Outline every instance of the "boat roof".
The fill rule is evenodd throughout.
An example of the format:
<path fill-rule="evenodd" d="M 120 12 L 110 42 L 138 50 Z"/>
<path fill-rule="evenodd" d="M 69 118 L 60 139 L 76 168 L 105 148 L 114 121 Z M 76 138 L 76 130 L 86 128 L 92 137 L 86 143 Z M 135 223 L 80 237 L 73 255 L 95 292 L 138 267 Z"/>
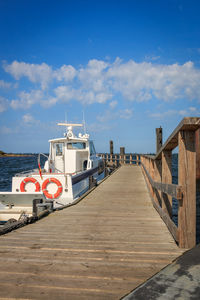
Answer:
<path fill-rule="evenodd" d="M 77 124 L 63 123 L 59 123 L 56 125 L 62 126 L 66 126 L 67 128 L 67 130 L 65 134 L 64 133 L 64 138 L 58 138 L 49 140 L 49 142 L 85 142 L 89 141 L 89 135 L 87 133 L 83 134 L 79 133 L 78 138 L 73 132 L 73 128 L 76 127 L 81 127 L 84 125 L 82 124 Z"/>
<path fill-rule="evenodd" d="M 90 139 L 86 138 L 77 138 L 79 137 L 68 139 L 70 138 L 65 137 L 63 138 L 58 138 L 49 140 L 49 142 L 70 142 L 68 143 L 73 142 L 86 142 Z"/>

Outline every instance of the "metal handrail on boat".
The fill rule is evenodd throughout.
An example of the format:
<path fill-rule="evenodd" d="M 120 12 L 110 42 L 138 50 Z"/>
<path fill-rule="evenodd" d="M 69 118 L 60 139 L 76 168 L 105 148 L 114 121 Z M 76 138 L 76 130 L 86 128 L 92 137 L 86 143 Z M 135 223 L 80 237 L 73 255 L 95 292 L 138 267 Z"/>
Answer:
<path fill-rule="evenodd" d="M 38 166 L 40 169 L 40 156 L 42 155 L 48 159 L 49 161 L 49 157 L 43 153 L 39 153 L 38 156 Z M 59 172 L 62 173 L 62 171 L 58 169 L 54 166 L 54 169 Z"/>

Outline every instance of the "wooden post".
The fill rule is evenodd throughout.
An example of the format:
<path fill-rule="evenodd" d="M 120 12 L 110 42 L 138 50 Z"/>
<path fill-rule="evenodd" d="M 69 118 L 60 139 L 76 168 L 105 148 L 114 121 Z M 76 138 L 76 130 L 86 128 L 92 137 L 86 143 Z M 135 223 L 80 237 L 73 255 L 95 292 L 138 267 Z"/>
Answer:
<path fill-rule="evenodd" d="M 196 130 L 195 134 L 196 150 L 196 179 L 199 180 L 200 180 L 200 129 Z"/>
<path fill-rule="evenodd" d="M 154 177 L 156 182 L 161 182 L 162 180 L 162 160 L 158 159 L 160 160 L 155 160 L 154 169 Z M 161 207 L 162 206 L 161 193 L 160 191 L 156 190 L 155 193 L 155 200 L 157 204 Z"/>
<path fill-rule="evenodd" d="M 120 147 L 120 153 L 121 159 L 121 163 L 124 163 L 125 147 Z"/>
<path fill-rule="evenodd" d="M 156 128 L 156 153 L 159 151 L 162 146 L 162 128 L 160 127 L 161 128 Z"/>
<path fill-rule="evenodd" d="M 113 142 L 114 141 L 110 140 L 110 155 L 113 155 Z"/>
<path fill-rule="evenodd" d="M 150 172 L 149 173 L 153 181 L 154 179 L 154 161 L 155 160 L 151 159 L 149 161 Z M 152 194 L 152 197 L 155 198 L 154 191 L 154 189 L 150 183 L 150 190 Z"/>
<path fill-rule="evenodd" d="M 166 150 L 162 151 L 162 182 L 164 183 L 171 184 L 172 182 L 172 151 L 170 150 Z M 172 217 L 172 197 L 164 193 L 162 193 L 162 207 L 164 212 L 168 213 L 171 219 Z"/>
<path fill-rule="evenodd" d="M 140 156 L 136 155 L 136 161 L 137 159 L 136 163 L 137 167 L 139 164 L 138 159 L 139 161 L 139 157 Z"/>
<path fill-rule="evenodd" d="M 190 248 L 196 245 L 196 240 L 196 163 L 195 140 L 195 132 L 191 131 L 180 131 L 178 135 L 179 154 L 178 165 L 178 177 L 179 185 L 183 187 L 183 198 L 179 201 L 178 220 L 179 242 L 179 246 L 182 248 Z"/>

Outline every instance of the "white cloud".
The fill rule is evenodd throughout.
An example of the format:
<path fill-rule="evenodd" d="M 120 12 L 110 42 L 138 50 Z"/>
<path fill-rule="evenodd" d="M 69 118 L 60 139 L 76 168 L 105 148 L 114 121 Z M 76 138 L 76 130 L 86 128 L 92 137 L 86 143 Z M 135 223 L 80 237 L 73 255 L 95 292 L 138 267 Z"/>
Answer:
<path fill-rule="evenodd" d="M 10 64 L 5 64 L 4 67 L 5 71 L 9 73 L 17 80 L 24 76 L 28 78 L 32 83 L 41 83 L 42 89 L 45 89 L 49 83 L 52 79 L 52 68 L 45 63 L 40 64 L 31 64 L 23 62 L 14 61 L 14 62 L 9 65 Z"/>
<path fill-rule="evenodd" d="M 30 90 L 32 91 L 28 92 L 23 91 L 19 93 L 18 98 L 19 99 L 13 99 L 10 104 L 10 106 L 14 109 L 24 109 L 24 110 L 28 109 L 33 105 L 35 104 L 40 105 L 46 108 L 48 108 L 56 104 L 59 99 L 57 97 L 53 97 L 50 95 L 44 93 L 44 91 L 40 90 Z"/>
<path fill-rule="evenodd" d="M 112 86 L 115 90 L 120 92 L 126 98 L 133 101 L 149 101 L 153 96 L 161 100 L 167 101 L 179 99 L 183 98 L 196 99 L 200 100 L 200 88 L 198 83 L 200 79 L 200 70 L 194 68 L 193 62 L 188 62 L 183 65 L 173 64 L 175 65 L 159 65 L 145 62 L 141 63 L 137 63 L 131 60 L 126 63 L 117 63 L 110 67 L 107 74 L 109 78 L 112 78 Z"/>
<path fill-rule="evenodd" d="M 163 119 L 168 118 L 170 117 L 180 115 L 178 116 L 185 117 L 194 116 L 194 115 L 198 117 L 199 115 L 200 117 L 200 110 L 194 107 L 188 107 L 190 108 L 179 110 L 169 110 L 167 111 L 154 113 L 150 114 L 150 117 L 158 119 Z"/>
<path fill-rule="evenodd" d="M 109 104 L 110 108 L 113 109 L 116 107 L 117 103 L 117 101 L 111 101 Z"/>
<path fill-rule="evenodd" d="M 156 98 L 161 101 L 174 101 L 177 99 L 200 101 L 200 70 L 194 67 L 193 62 L 187 62 L 182 65 L 177 64 L 169 65 L 164 65 L 147 62 L 138 63 L 133 60 L 124 62 L 118 58 L 111 64 L 105 61 L 93 59 L 84 67 L 77 69 L 70 65 L 64 65 L 57 69 L 53 70 L 52 67 L 44 63 L 40 64 L 32 64 L 14 61 L 10 64 L 4 64 L 5 71 L 11 74 L 17 80 L 24 76 L 28 78 L 33 84 L 32 91 L 26 91 L 20 92 L 18 98 L 12 100 L 11 107 L 16 108 L 30 108 L 34 103 L 39 103 L 45 107 L 53 106 L 59 101 L 68 102 L 73 100 L 77 100 L 83 104 L 104 103 L 111 99 L 109 106 L 114 108 L 116 104 L 113 98 L 120 95 L 123 99 L 133 101 L 143 102 Z M 38 84 L 41 84 L 42 91 L 38 91 Z M 50 91 L 50 83 L 54 85 Z M 49 87 L 48 93 L 43 91 Z"/>
<path fill-rule="evenodd" d="M 129 109 L 123 109 L 125 110 L 120 110 L 119 113 L 119 117 L 122 119 L 130 119 L 131 118 L 133 114 L 133 110 Z"/>
<path fill-rule="evenodd" d="M 70 65 L 66 66 L 68 65 L 63 65 L 61 68 L 55 71 L 54 71 L 53 75 L 56 79 L 60 81 L 64 80 L 65 81 L 69 81 L 73 80 L 76 75 L 76 69 L 72 66 Z"/>
<path fill-rule="evenodd" d="M 133 110 L 131 109 L 123 109 L 125 110 L 114 111 L 116 112 L 109 110 L 108 110 L 101 115 L 98 115 L 97 118 L 98 121 L 103 123 L 113 120 L 120 119 L 118 118 L 123 119 L 129 119 L 131 118 L 133 114 Z"/>
<path fill-rule="evenodd" d="M 0 96 L 0 113 L 1 113 L 7 110 L 8 106 L 8 102 L 9 104 L 8 100 L 3 97 Z"/>
<path fill-rule="evenodd" d="M 46 89 L 51 82 L 55 79 L 59 81 L 69 81 L 73 80 L 76 74 L 76 71 L 74 67 L 70 65 L 68 66 L 64 65 L 60 68 L 56 70 L 53 71 L 51 66 L 47 65 L 46 63 L 38 64 L 31 64 L 23 62 L 21 62 L 15 61 L 10 64 L 4 64 L 4 70 L 10 74 L 17 80 L 18 80 L 22 77 L 27 77 L 31 83 L 40 83 L 42 88 L 42 89 Z"/>
<path fill-rule="evenodd" d="M 0 88 L 10 88 L 11 87 L 11 83 L 7 82 L 3 81 L 5 80 L 0 80 Z"/>
<path fill-rule="evenodd" d="M 26 109 L 30 108 L 33 104 L 42 103 L 44 98 L 44 95 L 42 91 L 40 90 L 32 90 L 30 93 L 23 91 L 19 93 L 19 95 L 18 99 L 14 100 L 11 101 L 10 106 L 14 109 Z"/>
<path fill-rule="evenodd" d="M 58 87 L 54 89 L 55 94 L 58 99 L 63 101 L 66 102 L 67 102 L 73 99 L 78 95 L 76 91 L 77 90 L 75 90 L 68 86 L 58 86 Z"/>
<path fill-rule="evenodd" d="M 30 113 L 26 113 L 28 114 L 23 115 L 22 119 L 24 123 L 34 123 L 34 121 L 35 121 L 33 117 Z"/>

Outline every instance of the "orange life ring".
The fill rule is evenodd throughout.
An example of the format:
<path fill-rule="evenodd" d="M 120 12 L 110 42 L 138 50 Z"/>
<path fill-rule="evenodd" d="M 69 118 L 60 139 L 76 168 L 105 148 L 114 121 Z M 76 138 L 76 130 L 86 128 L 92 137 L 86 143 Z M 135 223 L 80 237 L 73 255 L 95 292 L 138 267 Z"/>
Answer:
<path fill-rule="evenodd" d="M 49 199 L 55 199 L 59 197 L 62 192 L 63 188 L 62 187 L 62 183 L 61 185 L 60 181 L 55 178 L 49 178 L 45 180 L 42 185 L 42 190 L 45 196 Z M 57 184 L 58 188 L 57 192 L 54 194 L 52 194 L 48 193 L 47 189 L 46 188 L 49 183 L 51 183 L 52 182 L 56 184 Z"/>
<path fill-rule="evenodd" d="M 31 177 L 27 177 L 23 179 L 20 185 L 20 191 L 22 192 L 26 192 L 25 187 L 25 185 L 29 182 L 31 182 L 35 184 L 36 188 L 35 192 L 39 192 L 40 190 L 40 185 L 39 183 L 35 178 Z"/>

